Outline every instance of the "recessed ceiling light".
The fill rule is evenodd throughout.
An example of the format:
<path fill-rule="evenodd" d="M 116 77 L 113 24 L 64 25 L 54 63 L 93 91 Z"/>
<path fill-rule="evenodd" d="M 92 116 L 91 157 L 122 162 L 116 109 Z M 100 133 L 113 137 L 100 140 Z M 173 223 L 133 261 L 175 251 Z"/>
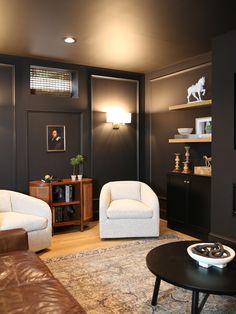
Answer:
<path fill-rule="evenodd" d="M 76 38 L 72 37 L 66 37 L 63 39 L 65 43 L 70 44 L 72 44 L 76 42 Z"/>

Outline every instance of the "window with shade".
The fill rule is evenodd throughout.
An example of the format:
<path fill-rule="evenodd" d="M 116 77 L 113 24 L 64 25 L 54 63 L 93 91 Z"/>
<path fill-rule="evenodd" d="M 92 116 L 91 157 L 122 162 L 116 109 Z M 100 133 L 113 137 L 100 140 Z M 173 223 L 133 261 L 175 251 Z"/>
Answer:
<path fill-rule="evenodd" d="M 38 95 L 45 95 L 58 96 L 73 97 L 73 89 L 72 91 L 73 81 L 72 72 L 67 70 L 58 69 L 54 69 L 41 67 L 31 66 L 30 69 L 30 88 L 31 94 Z"/>

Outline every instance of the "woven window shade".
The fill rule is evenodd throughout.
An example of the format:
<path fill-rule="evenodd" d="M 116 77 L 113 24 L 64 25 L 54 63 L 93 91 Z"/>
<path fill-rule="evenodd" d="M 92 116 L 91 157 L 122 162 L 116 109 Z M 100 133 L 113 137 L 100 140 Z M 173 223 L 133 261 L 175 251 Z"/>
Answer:
<path fill-rule="evenodd" d="M 30 86 L 31 94 L 40 95 L 64 96 L 71 97 L 72 95 L 72 74 L 70 71 L 54 70 L 49 69 L 45 68 L 35 67 L 31 66 L 30 71 Z"/>

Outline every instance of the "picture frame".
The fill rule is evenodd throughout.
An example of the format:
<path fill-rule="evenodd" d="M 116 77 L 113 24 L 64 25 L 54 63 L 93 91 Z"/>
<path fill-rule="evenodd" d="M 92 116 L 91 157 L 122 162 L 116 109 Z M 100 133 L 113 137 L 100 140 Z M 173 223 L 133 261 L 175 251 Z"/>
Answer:
<path fill-rule="evenodd" d="M 203 117 L 201 118 L 196 118 L 195 121 L 195 126 L 196 134 L 200 137 L 210 137 L 212 134 L 212 117 Z"/>
<path fill-rule="evenodd" d="M 62 152 L 66 150 L 66 140 L 65 129 L 65 125 L 47 125 L 46 128 L 46 138 L 47 148 L 47 152 Z"/>

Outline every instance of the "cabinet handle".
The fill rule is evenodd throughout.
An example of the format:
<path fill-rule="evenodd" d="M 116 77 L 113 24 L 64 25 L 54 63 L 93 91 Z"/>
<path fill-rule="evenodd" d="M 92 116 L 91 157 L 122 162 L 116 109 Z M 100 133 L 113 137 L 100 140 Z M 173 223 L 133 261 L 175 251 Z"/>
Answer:
<path fill-rule="evenodd" d="M 191 182 L 187 180 L 186 183 L 189 184 Z"/>
<path fill-rule="evenodd" d="M 186 183 L 186 180 L 184 180 L 184 183 Z"/>

